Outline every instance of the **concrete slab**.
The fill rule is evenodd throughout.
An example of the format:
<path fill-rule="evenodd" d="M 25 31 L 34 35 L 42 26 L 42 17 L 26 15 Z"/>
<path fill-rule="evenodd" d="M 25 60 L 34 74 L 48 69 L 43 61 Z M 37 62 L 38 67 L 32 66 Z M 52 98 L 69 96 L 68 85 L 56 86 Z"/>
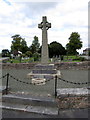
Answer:
<path fill-rule="evenodd" d="M 84 88 L 59 88 L 61 89 L 57 89 L 57 95 L 60 96 L 58 95 L 62 96 L 65 95 L 63 96 L 72 95 L 70 96 L 77 95 L 89 95 L 90 93 L 90 89 Z"/>
<path fill-rule="evenodd" d="M 16 104 L 6 103 L 4 101 L 2 105 L 0 105 L 0 108 L 10 110 L 20 111 L 23 112 L 27 112 L 40 114 L 53 115 L 58 115 L 58 108 L 57 107 L 55 108 L 43 106 L 38 106 L 26 105 L 20 104 Z"/>
<path fill-rule="evenodd" d="M 3 103 L 4 102 L 18 104 L 16 103 L 23 104 L 33 105 L 36 106 L 34 105 L 39 106 L 46 106 L 53 107 L 57 107 L 57 103 L 55 99 L 42 98 L 38 97 L 34 98 L 35 97 L 27 97 L 23 96 L 23 97 L 9 94 L 7 95 L 3 95 L 2 98 Z"/>

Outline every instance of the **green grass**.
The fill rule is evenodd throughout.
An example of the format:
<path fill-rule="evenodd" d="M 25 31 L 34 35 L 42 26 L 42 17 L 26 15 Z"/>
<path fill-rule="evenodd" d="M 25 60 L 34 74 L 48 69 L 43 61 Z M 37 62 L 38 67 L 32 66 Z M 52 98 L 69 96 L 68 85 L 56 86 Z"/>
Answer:
<path fill-rule="evenodd" d="M 68 59 L 66 58 L 71 59 L 78 59 L 80 57 L 78 56 L 64 56 L 64 59 Z"/>
<path fill-rule="evenodd" d="M 33 58 L 31 58 L 27 59 L 21 60 L 21 62 L 20 61 L 20 59 L 11 59 L 8 61 L 6 62 L 15 63 L 23 63 L 33 62 Z"/>
<path fill-rule="evenodd" d="M 73 55 L 74 56 L 64 56 L 64 60 L 63 58 L 62 62 L 81 62 L 83 60 L 79 58 L 81 57 L 77 56 Z M 12 60 L 12 63 L 27 63 L 37 62 L 39 61 L 34 61 L 34 60 L 33 56 L 32 58 L 26 59 L 22 59 L 21 62 L 20 62 L 20 58 L 16 59 L 11 59 L 8 61 L 6 61 L 11 63 Z M 50 59 L 49 62 L 50 64 Z"/>
<path fill-rule="evenodd" d="M 74 62 L 78 62 L 82 61 L 83 58 L 82 58 L 78 56 L 74 56 L 76 55 L 72 56 L 64 56 L 64 60 L 62 61 L 71 62 L 69 61 Z"/>

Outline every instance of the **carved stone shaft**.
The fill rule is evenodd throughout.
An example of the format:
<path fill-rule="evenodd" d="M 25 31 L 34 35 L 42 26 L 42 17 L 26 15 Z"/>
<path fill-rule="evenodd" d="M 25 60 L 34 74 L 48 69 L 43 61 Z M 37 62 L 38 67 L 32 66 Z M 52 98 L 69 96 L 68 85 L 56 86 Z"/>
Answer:
<path fill-rule="evenodd" d="M 41 59 L 41 63 L 46 64 L 48 63 L 49 56 L 48 53 L 48 38 L 47 31 L 50 27 L 51 29 L 51 23 L 49 23 L 47 22 L 47 18 L 45 15 L 42 19 L 42 21 L 39 25 L 38 23 L 38 28 L 41 28 L 42 30 L 42 48 Z"/>

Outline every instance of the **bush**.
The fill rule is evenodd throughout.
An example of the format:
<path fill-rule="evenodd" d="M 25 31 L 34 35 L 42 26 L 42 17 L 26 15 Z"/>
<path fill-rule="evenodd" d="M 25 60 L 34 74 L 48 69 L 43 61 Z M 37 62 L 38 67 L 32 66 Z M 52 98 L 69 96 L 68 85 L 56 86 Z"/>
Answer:
<path fill-rule="evenodd" d="M 87 60 L 83 57 L 79 57 L 75 59 L 72 60 L 75 61 L 79 61 L 77 60 L 81 61 L 83 61 Z"/>
<path fill-rule="evenodd" d="M 35 53 L 33 54 L 34 60 L 34 61 L 38 61 L 39 59 L 39 55 L 40 57 L 39 53 Z"/>
<path fill-rule="evenodd" d="M 82 57 L 77 58 L 81 61 L 85 61 L 86 59 L 83 57 Z"/>

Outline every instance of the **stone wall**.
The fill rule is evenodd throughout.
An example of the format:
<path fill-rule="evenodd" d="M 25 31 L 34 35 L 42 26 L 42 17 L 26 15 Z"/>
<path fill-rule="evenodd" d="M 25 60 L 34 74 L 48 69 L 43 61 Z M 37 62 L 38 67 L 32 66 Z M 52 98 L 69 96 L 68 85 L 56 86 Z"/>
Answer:
<path fill-rule="evenodd" d="M 56 69 L 73 69 L 80 70 L 78 69 L 83 70 L 84 69 L 89 70 L 90 68 L 90 61 L 86 61 L 82 62 L 65 62 L 57 63 L 54 65 L 58 68 Z"/>
<path fill-rule="evenodd" d="M 65 62 L 55 63 L 55 67 L 58 69 L 78 69 L 76 70 L 81 69 L 83 69 L 81 70 L 86 69 L 90 69 L 90 61 L 85 61 L 83 62 Z M 20 69 L 31 69 L 37 64 L 35 63 L 2 63 L 2 69 L 9 69 L 13 68 Z"/>
<path fill-rule="evenodd" d="M 19 69 L 32 69 L 34 67 L 35 63 L 2 63 L 2 69 L 14 69 L 12 68 Z"/>

